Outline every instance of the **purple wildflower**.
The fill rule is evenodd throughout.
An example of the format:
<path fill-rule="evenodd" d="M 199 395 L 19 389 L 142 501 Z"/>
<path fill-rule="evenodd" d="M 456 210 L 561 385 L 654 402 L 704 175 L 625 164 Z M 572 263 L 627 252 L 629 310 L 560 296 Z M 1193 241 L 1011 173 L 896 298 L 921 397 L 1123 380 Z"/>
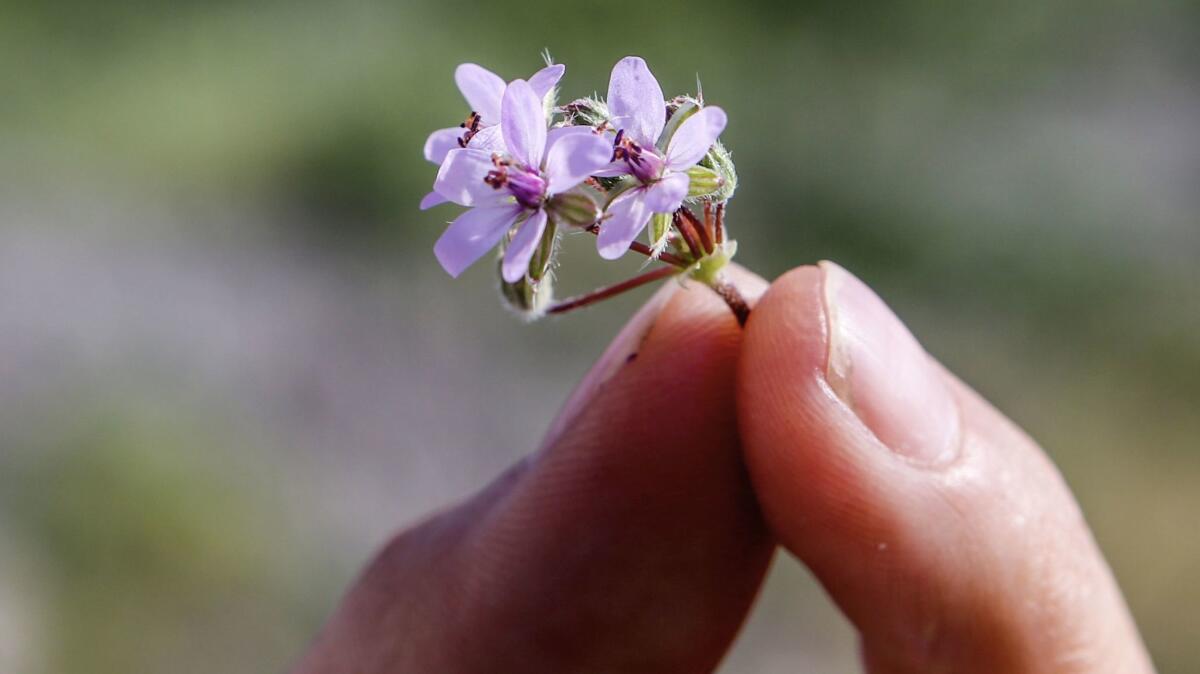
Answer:
<path fill-rule="evenodd" d="M 433 188 L 440 198 L 471 208 L 453 221 L 435 245 L 435 254 L 446 271 L 455 277 L 499 243 L 514 224 L 519 222 L 518 229 L 507 247 L 502 264 L 502 275 L 505 281 L 514 283 L 522 278 L 545 230 L 548 216 L 545 207 L 548 199 L 572 188 L 609 163 L 612 149 L 605 139 L 586 128 L 573 127 L 548 131 L 543 97 L 525 80 L 515 80 L 502 92 L 495 111 L 499 120 L 499 143 L 494 152 L 470 146 L 447 151 Z"/>
<path fill-rule="evenodd" d="M 621 257 L 647 224 L 652 214 L 673 212 L 680 207 L 690 188 L 687 170 L 703 158 L 726 125 L 726 114 L 719 107 L 706 107 L 696 112 L 679 126 L 662 152 L 656 144 L 666 124 L 666 105 L 662 90 L 642 58 L 629 56 L 619 61 L 612 70 L 607 101 L 613 127 L 618 130 L 613 143 L 612 162 L 605 173 L 627 174 L 635 178 L 638 184 L 615 198 L 607 208 L 607 218 L 601 226 L 597 244 L 600 255 L 608 260 Z"/>
<path fill-rule="evenodd" d="M 430 134 L 424 145 L 424 157 L 430 162 L 441 165 L 450 150 L 473 147 L 489 151 L 504 150 L 500 124 L 501 104 L 507 85 L 498 75 L 476 64 L 464 63 L 456 67 L 455 78 L 457 86 L 471 108 L 471 113 L 463 123 L 457 126 L 437 130 Z M 540 101 L 554 88 L 565 72 L 565 65 L 555 64 L 541 69 L 529 78 L 528 84 Z M 434 191 L 421 200 L 420 208 L 424 210 L 446 202 Z"/>

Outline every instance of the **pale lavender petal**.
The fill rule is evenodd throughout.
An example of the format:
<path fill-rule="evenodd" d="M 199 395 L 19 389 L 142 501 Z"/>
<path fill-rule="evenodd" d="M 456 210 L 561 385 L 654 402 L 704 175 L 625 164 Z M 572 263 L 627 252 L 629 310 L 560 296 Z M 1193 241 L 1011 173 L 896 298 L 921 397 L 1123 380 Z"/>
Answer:
<path fill-rule="evenodd" d="M 646 206 L 644 188 L 637 188 L 618 197 L 609 207 L 607 211 L 608 218 L 602 222 L 597 242 L 598 251 L 601 257 L 612 260 L 622 256 L 648 223 L 651 214 Z"/>
<path fill-rule="evenodd" d="M 646 147 L 653 147 L 665 125 L 666 115 L 664 98 L 661 87 L 648 68 L 644 60 L 639 57 L 630 56 L 624 58 L 615 65 L 611 74 L 607 102 L 614 127 L 624 130 L 633 140 Z"/>
<path fill-rule="evenodd" d="M 591 175 L 598 177 L 619 177 L 631 174 L 629 164 L 624 160 L 617 160 L 609 163 Z"/>
<path fill-rule="evenodd" d="M 592 127 L 584 126 L 563 126 L 549 129 L 547 133 L 546 150 L 547 156 L 550 150 L 557 141 L 568 136 L 585 134 L 594 135 L 598 135 Z M 607 142 L 611 151 L 611 137 Z"/>
<path fill-rule="evenodd" d="M 545 111 L 541 100 L 524 80 L 514 80 L 505 91 L 501 106 L 501 127 L 509 153 L 530 167 L 539 167 L 543 156 L 547 134 L 547 127 Z"/>
<path fill-rule="evenodd" d="M 502 264 L 502 278 L 509 283 L 515 283 L 523 277 L 529 266 L 530 261 L 540 242 L 547 223 L 547 214 L 539 208 L 520 226 L 505 252 Z"/>
<path fill-rule="evenodd" d="M 727 118 L 723 110 L 717 107 L 706 107 L 686 119 L 677 130 L 671 139 L 666 152 L 666 163 L 669 168 L 681 170 L 685 170 L 701 160 L 726 126 Z"/>
<path fill-rule="evenodd" d="M 488 208 L 473 208 L 461 214 L 449 226 L 435 244 L 434 251 L 437 258 L 445 270 L 453 277 L 459 276 L 463 271 L 497 245 L 508 229 L 522 211 L 519 206 L 501 206 Z"/>
<path fill-rule="evenodd" d="M 648 209 L 653 213 L 670 213 L 679 208 L 688 191 L 690 181 L 688 175 L 684 172 L 669 172 L 661 180 L 646 188 L 645 198 Z"/>
<path fill-rule="evenodd" d="M 608 166 L 611 155 L 611 145 L 598 135 L 588 134 L 567 134 L 556 142 L 547 152 L 544 173 L 548 182 L 546 191 L 548 195 L 554 195 L 572 188 L 597 171 Z"/>
<path fill-rule="evenodd" d="M 424 155 L 425 159 L 435 164 L 441 164 L 449 151 L 460 147 L 459 140 L 463 134 L 463 130 L 460 126 L 434 131 L 427 139 L 424 146 Z"/>
<path fill-rule="evenodd" d="M 494 73 L 473 63 L 465 63 L 458 66 L 455 72 L 455 81 L 462 94 L 474 112 L 478 113 L 487 124 L 497 124 L 500 118 L 501 99 L 505 90 L 505 81 Z"/>
<path fill-rule="evenodd" d="M 506 153 L 507 151 L 500 125 L 496 125 L 484 127 L 478 130 L 467 143 L 468 148 L 478 149 L 491 153 Z"/>
<path fill-rule="evenodd" d="M 420 202 L 420 210 L 425 210 L 449 202 L 446 198 L 434 191 L 427 194 Z"/>
<path fill-rule="evenodd" d="M 439 171 L 434 184 L 434 190 L 448 200 L 463 206 L 488 205 L 496 203 L 509 195 L 508 190 L 497 190 L 485 183 L 484 179 L 494 167 L 491 153 L 469 148 L 452 150 L 447 155 Z"/>
<path fill-rule="evenodd" d="M 541 69 L 529 78 L 528 83 L 536 95 L 543 99 L 559 81 L 565 72 L 565 66 L 561 64 L 554 64 Z"/>

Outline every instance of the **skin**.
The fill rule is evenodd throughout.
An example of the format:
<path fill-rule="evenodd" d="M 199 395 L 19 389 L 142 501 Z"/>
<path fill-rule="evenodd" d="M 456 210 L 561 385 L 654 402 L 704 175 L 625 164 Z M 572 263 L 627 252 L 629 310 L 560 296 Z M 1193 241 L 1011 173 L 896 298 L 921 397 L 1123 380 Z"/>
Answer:
<path fill-rule="evenodd" d="M 711 290 L 668 283 L 627 325 L 566 403 L 539 449 L 474 497 L 397 534 L 364 570 L 292 674 L 378 674 L 402 672 L 698 672 L 714 670 L 748 614 L 777 545 L 808 566 L 859 632 L 866 672 L 1150 672 L 1154 671 L 1114 580 L 1061 476 L 1036 444 L 970 389 L 928 358 L 932 380 L 952 400 L 950 451 L 890 450 L 900 437 L 933 438 L 902 426 L 911 415 L 886 415 L 863 366 L 849 398 L 840 387 L 841 375 L 830 367 L 832 333 L 839 329 L 838 294 L 829 289 L 844 271 L 827 265 L 797 268 L 771 284 L 735 268 L 733 279 L 755 306 L 744 331 Z"/>

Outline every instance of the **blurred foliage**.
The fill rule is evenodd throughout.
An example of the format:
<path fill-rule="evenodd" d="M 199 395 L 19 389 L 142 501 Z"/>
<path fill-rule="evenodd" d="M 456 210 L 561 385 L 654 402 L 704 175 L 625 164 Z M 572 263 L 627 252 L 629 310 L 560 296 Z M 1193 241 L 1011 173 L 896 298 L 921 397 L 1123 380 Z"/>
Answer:
<path fill-rule="evenodd" d="M 669 94 L 694 90 L 698 73 L 707 98 L 731 113 L 726 139 L 742 180 L 729 217 L 742 262 L 768 276 L 819 258 L 836 259 L 882 291 L 935 353 L 1044 441 L 1076 489 L 1125 588 L 1162 671 L 1194 671 L 1200 652 L 1189 631 L 1200 549 L 1176 527 L 1200 506 L 1195 486 L 1200 473 L 1200 305 L 1199 88 L 1200 4 L 1183 0 L 1016 0 L 1012 2 L 767 2 L 607 3 L 341 2 L 116 2 L 0 3 L 0 177 L 9 190 L 33 189 L 52 196 L 77 186 L 203 215 L 210 207 L 271 215 L 240 235 L 271 237 L 341 257 L 357 270 L 433 267 L 428 252 L 447 214 L 415 211 L 434 174 L 419 152 L 428 131 L 458 121 L 466 111 L 450 77 L 456 63 L 476 60 L 510 79 L 533 72 L 543 46 L 568 67 L 563 98 L 605 91 L 610 65 L 628 52 L 646 56 Z M 314 628 L 330 585 L 278 577 L 289 561 L 258 538 L 273 510 L 205 448 L 220 421 L 148 423 L 146 413 L 123 407 L 80 416 L 33 452 L 0 454 L 0 499 L 44 567 L 53 637 L 47 672 L 181 671 L 176 662 L 207 662 L 209 672 L 275 670 Z M 147 238 L 219 236 L 182 217 L 157 219 Z M 575 253 L 566 286 L 612 278 L 611 266 Z M 563 327 L 564 334 L 526 333 L 527 348 L 545 350 L 589 329 Z M 431 325 L 445 317 L 431 306 Z"/>
<path fill-rule="evenodd" d="M 172 413 L 155 413 L 153 403 L 142 402 L 137 410 L 103 409 L 85 412 L 54 432 L 46 432 L 19 456 L 10 457 L 0 479 L 0 501 L 6 514 L 20 524 L 15 533 L 34 551 L 37 582 L 49 589 L 43 607 L 28 617 L 41 616 L 46 652 L 33 656 L 46 672 L 75 673 L 252 671 L 254 661 L 286 662 L 304 646 L 305 632 L 324 609 L 310 599 L 291 553 L 278 546 L 282 516 L 255 493 L 255 478 L 220 461 L 226 439 Z"/>

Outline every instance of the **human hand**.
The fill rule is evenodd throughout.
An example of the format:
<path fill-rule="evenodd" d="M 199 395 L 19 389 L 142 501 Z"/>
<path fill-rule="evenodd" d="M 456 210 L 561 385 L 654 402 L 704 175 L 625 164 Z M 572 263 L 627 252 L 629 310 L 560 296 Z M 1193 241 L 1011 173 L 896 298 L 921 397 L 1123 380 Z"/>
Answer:
<path fill-rule="evenodd" d="M 396 536 L 367 568 L 295 672 L 691 672 L 712 670 L 729 647 L 762 581 L 776 540 L 810 567 L 859 631 L 868 672 L 1144 672 L 1153 671 L 1112 578 L 1059 474 L 1032 441 L 929 358 L 874 294 L 843 270 L 829 264 L 794 270 L 771 285 L 742 332 L 723 303 L 705 288 L 665 287 L 633 318 L 571 397 L 538 450 L 472 499 Z M 735 280 L 752 301 L 766 289 L 763 281 L 740 271 Z"/>

